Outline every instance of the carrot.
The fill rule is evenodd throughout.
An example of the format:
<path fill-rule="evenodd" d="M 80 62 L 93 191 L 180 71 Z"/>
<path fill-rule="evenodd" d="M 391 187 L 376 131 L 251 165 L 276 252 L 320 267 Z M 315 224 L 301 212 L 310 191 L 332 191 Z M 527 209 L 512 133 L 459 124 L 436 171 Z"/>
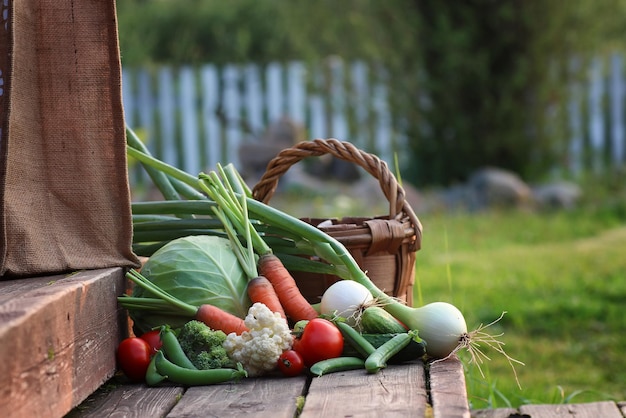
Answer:
<path fill-rule="evenodd" d="M 293 321 L 308 320 L 315 318 L 318 314 L 301 293 L 293 277 L 285 267 L 277 256 L 270 253 L 262 255 L 259 259 L 257 264 L 260 275 L 264 276 L 272 285 L 285 312 Z"/>
<path fill-rule="evenodd" d="M 272 312 L 277 312 L 285 319 L 287 319 L 285 312 L 276 293 L 274 288 L 268 279 L 263 276 L 258 276 L 249 281 L 247 288 L 248 295 L 252 303 L 260 302 L 267 306 Z"/>
<path fill-rule="evenodd" d="M 244 194 L 238 195 L 235 190 L 243 187 L 233 187 L 226 172 L 218 165 L 221 176 L 213 171 L 207 174 L 200 173 L 200 186 L 218 206 L 212 209 L 216 216 L 220 219 L 244 270 L 251 279 L 260 276 L 266 277 L 273 287 L 286 314 L 291 320 L 296 321 L 316 318 L 318 314 L 301 293 L 294 279 L 278 257 L 273 254 L 272 250 L 248 219 L 247 198 Z M 247 249 L 242 245 L 236 233 L 244 237 L 247 244 Z M 258 261 L 254 264 L 254 253 L 259 255 Z"/>
<path fill-rule="evenodd" d="M 204 323 L 212 329 L 221 330 L 228 335 L 233 332 L 239 335 L 249 330 L 242 319 L 215 306 L 208 304 L 203 304 L 198 309 L 195 316 L 196 319 Z"/>

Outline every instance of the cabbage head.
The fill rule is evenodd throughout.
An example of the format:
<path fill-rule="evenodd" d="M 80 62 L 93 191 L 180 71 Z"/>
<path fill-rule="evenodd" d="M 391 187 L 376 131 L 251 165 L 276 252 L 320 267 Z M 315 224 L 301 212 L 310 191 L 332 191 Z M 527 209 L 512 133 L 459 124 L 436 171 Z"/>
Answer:
<path fill-rule="evenodd" d="M 203 304 L 211 304 L 244 319 L 251 304 L 247 292 L 248 278 L 241 267 L 228 239 L 216 236 L 200 235 L 198 236 L 189 236 L 173 240 L 155 252 L 141 269 L 142 275 L 168 293 L 188 304 L 199 307 Z M 136 332 L 145 332 L 155 327 L 166 324 L 178 329 L 191 318 L 173 314 L 165 307 L 159 311 L 130 311 L 130 315 L 133 320 Z M 133 290 L 133 296 L 151 298 L 157 296 L 136 285 Z"/>

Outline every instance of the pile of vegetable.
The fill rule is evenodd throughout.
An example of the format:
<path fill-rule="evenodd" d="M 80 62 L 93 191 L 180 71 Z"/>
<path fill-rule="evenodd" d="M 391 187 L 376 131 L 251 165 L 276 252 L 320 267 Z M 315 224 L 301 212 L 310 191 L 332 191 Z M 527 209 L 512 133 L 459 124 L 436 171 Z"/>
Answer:
<path fill-rule="evenodd" d="M 438 302 L 419 307 L 410 307 L 383 292 L 371 281 L 342 244 L 317 228 L 252 198 L 250 191 L 232 165 L 218 166 L 215 171 L 194 176 L 152 157 L 130 130 L 128 154 L 142 163 L 168 201 L 133 203 L 134 251 L 149 258 L 140 271 L 131 270 L 126 275 L 134 284 L 132 294 L 119 297 L 119 304 L 129 310 L 136 336 L 124 340 L 117 351 L 120 367 L 129 378 L 155 385 L 167 380 L 184 385 L 213 384 L 280 371 L 287 377 L 306 372 L 318 376 L 340 370 L 359 369 L 375 374 L 390 364 L 426 358 L 440 362 L 465 347 L 472 355 L 471 360 L 480 363 L 485 357 L 477 345 L 483 343 L 505 355 L 511 364 L 517 361 L 507 356 L 500 341 L 484 332 L 484 327 L 469 333 L 462 313 L 451 304 Z M 337 276 L 340 280 L 328 288 L 318 305 L 311 305 L 300 292 L 292 275 L 293 271 L 321 272 Z M 315 257 L 308 259 L 293 254 L 307 254 Z"/>

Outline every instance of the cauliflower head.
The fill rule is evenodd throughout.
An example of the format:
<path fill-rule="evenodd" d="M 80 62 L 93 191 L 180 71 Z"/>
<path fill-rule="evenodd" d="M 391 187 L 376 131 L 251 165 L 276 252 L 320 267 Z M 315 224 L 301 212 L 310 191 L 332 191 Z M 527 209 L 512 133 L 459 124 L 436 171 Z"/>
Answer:
<path fill-rule="evenodd" d="M 278 313 L 274 313 L 265 304 L 256 302 L 251 306 L 244 321 L 249 330 L 244 332 L 240 335 L 233 333 L 228 334 L 223 345 L 231 359 L 242 364 L 249 376 L 260 376 L 272 370 L 276 367 L 278 359 L 282 352 L 291 348 L 293 341 L 293 336 L 286 320 Z"/>

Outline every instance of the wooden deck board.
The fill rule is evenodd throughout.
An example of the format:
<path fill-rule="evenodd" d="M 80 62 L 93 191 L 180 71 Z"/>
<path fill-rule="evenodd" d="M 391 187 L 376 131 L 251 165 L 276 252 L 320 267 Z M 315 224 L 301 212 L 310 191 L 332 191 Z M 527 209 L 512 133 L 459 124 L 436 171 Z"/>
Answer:
<path fill-rule="evenodd" d="M 127 385 L 109 387 L 105 386 L 91 396 L 77 408 L 71 411 L 65 418 L 101 418 L 105 417 L 144 418 L 164 418 L 177 403 L 184 392 L 183 387 L 168 386 L 149 388 L 141 384 L 125 384 Z"/>
<path fill-rule="evenodd" d="M 339 372 L 312 379 L 308 394 L 300 418 L 335 417 L 403 417 L 412 416 L 419 417 L 425 415 L 428 400 L 426 391 L 424 367 L 422 361 L 408 364 L 398 365 L 391 365 L 376 374 L 369 374 L 363 370 Z"/>
<path fill-rule="evenodd" d="M 607 401 L 605 402 L 596 402 L 580 404 L 539 405 L 525 405 L 520 407 L 520 413 L 529 415 L 532 418 L 564 418 L 568 417 L 585 418 L 624 418 L 616 403 Z"/>
<path fill-rule="evenodd" d="M 569 417 L 584 418 L 622 418 L 626 417 L 626 402 L 621 402 L 617 403 L 610 401 L 595 402 L 576 404 L 555 404 L 533 405 L 526 405 L 522 406 L 518 409 L 508 408 L 485 409 L 475 410 L 471 411 L 471 418 L 565 418 Z"/>
<path fill-rule="evenodd" d="M 167 418 L 208 417 L 229 417 L 252 416 L 260 418 L 292 418 L 296 415 L 298 397 L 302 395 L 306 389 L 307 381 L 305 375 L 293 378 L 273 377 L 246 379 L 233 383 L 189 388 L 177 404 L 167 416 Z"/>
<path fill-rule="evenodd" d="M 515 417 L 516 415 L 520 418 L 517 410 L 513 408 L 496 408 L 492 409 L 487 409 L 471 410 L 471 418 L 506 418 Z"/>
<path fill-rule="evenodd" d="M 430 364 L 429 369 L 430 396 L 432 404 L 434 418 L 460 417 L 467 418 L 471 417 L 467 399 L 465 378 L 462 365 L 460 361 L 456 356 L 443 361 L 434 362 Z"/>

